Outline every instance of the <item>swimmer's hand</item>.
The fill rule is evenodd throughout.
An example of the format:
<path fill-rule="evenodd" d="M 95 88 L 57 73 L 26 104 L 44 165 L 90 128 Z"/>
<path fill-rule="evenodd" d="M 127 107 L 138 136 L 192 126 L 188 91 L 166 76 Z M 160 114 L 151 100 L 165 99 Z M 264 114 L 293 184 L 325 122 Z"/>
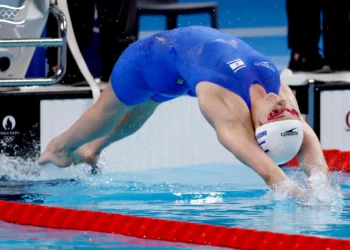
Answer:
<path fill-rule="evenodd" d="M 296 200 L 296 203 L 301 206 L 316 207 L 328 207 L 333 206 L 331 207 L 338 206 L 342 206 L 344 203 L 342 197 L 333 189 L 326 189 L 324 190 L 309 190 L 307 199 Z"/>
<path fill-rule="evenodd" d="M 322 172 L 317 172 L 312 175 L 308 178 L 307 185 L 307 189 L 309 197 L 307 201 L 307 204 L 303 204 L 303 205 L 314 206 L 328 206 L 341 205 L 343 202 L 343 198 L 341 194 L 341 192 L 337 192 L 331 185 L 326 175 Z"/>
<path fill-rule="evenodd" d="M 306 189 L 300 188 L 297 184 L 292 181 L 288 179 L 282 182 L 275 184 L 271 186 L 277 197 L 288 198 L 293 199 L 298 205 L 303 206 L 315 207 L 334 206 L 342 206 L 343 202 L 342 195 L 333 188 L 332 187 L 326 178 L 320 178 L 320 176 L 312 176 L 315 178 L 310 178 Z"/>
<path fill-rule="evenodd" d="M 289 179 L 288 179 L 276 184 L 272 184 L 271 187 L 275 194 L 283 196 L 285 198 L 290 198 L 302 201 L 307 201 L 309 198 L 308 193 L 304 190 L 300 188 L 297 184 Z"/>
<path fill-rule="evenodd" d="M 54 138 L 48 145 L 44 152 L 41 156 L 38 161 L 38 164 L 42 166 L 43 165 L 49 164 L 51 163 L 59 167 L 63 168 L 68 167 L 72 164 L 72 160 L 70 154 L 70 152 L 61 147 L 58 139 Z"/>

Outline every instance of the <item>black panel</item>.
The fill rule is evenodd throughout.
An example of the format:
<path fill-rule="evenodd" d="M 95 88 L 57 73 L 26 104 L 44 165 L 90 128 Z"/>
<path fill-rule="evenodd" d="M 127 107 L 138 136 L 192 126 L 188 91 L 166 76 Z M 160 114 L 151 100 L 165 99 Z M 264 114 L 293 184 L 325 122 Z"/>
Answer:
<path fill-rule="evenodd" d="M 50 91 L 33 93 L 25 92 L 0 92 L 0 153 L 10 156 L 18 156 L 24 158 L 28 158 L 37 159 L 40 153 L 40 101 L 43 100 L 68 99 L 79 99 L 92 98 L 92 94 L 91 90 L 68 90 L 57 92 Z"/>
<path fill-rule="evenodd" d="M 34 96 L 34 98 L 31 96 L 0 96 L 0 149 L 2 153 L 8 156 L 34 157 L 40 150 L 39 144 L 40 142 L 40 100 Z"/>

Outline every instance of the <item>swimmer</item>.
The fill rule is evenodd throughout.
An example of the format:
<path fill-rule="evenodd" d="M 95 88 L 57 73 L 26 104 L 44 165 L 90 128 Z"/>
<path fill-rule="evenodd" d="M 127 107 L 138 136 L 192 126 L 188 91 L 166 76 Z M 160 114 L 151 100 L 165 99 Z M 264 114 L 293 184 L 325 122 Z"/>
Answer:
<path fill-rule="evenodd" d="M 219 142 L 240 161 L 254 170 L 274 190 L 279 186 L 288 190 L 293 197 L 303 198 L 305 194 L 297 185 L 286 185 L 291 182 L 279 166 L 296 156 L 300 165 L 309 178 L 314 173 L 328 174 L 328 169 L 318 137 L 301 116 L 295 96 L 289 87 L 281 82 L 278 69 L 267 57 L 261 54 L 239 39 L 212 28 L 197 26 L 193 26 L 161 32 L 137 41 L 129 46 L 116 62 L 108 84 L 97 101 L 66 131 L 52 140 L 38 161 L 40 165 L 52 163 L 59 167 L 66 167 L 83 161 L 91 165 L 96 165 L 101 152 L 108 146 L 138 131 L 154 112 L 158 106 L 167 101 L 186 95 L 197 98 L 200 111 L 215 131 Z"/>

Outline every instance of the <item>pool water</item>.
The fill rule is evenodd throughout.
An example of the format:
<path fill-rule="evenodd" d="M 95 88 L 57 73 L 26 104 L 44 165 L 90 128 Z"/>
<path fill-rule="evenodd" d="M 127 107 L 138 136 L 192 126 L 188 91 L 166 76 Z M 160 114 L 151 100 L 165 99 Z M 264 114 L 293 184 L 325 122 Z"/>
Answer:
<path fill-rule="evenodd" d="M 124 249 L 142 249 L 147 248 L 148 250 L 157 249 L 162 249 L 173 250 L 180 249 L 182 250 L 187 249 L 200 250 L 204 249 L 213 250 L 221 250 L 225 248 L 190 245 L 186 244 L 148 240 L 111 234 L 106 234 L 91 232 L 85 232 L 70 230 L 59 230 L 16 225 L 0 222 L 0 245 L 1 249 L 38 249 L 42 250 L 47 249 Z"/>
<path fill-rule="evenodd" d="M 6 170 L 1 182 L 0 199 L 62 207 L 119 213 L 194 222 L 288 233 L 323 236 L 350 239 L 350 214 L 349 207 L 350 175 L 346 173 L 332 173 L 332 183 L 338 198 L 337 203 L 330 206 L 302 206 L 289 199 L 274 196 L 259 176 L 249 168 L 239 163 L 233 164 L 206 164 L 194 166 L 160 169 L 137 172 L 109 172 L 105 170 L 102 174 L 91 176 L 82 168 L 73 167 L 64 170 L 52 167 L 45 169 L 37 170 L 33 164 L 31 171 L 25 170 Z M 151 241 L 106 234 L 39 228 L 15 225 L 0 222 L 0 245 L 1 249 L 39 249 L 51 248 L 55 245 L 58 249 L 97 248 L 123 248 L 128 249 L 144 247 L 171 249 L 200 249 L 200 246 Z M 301 184 L 306 176 L 300 171 L 293 169 L 284 169 L 288 176 Z"/>

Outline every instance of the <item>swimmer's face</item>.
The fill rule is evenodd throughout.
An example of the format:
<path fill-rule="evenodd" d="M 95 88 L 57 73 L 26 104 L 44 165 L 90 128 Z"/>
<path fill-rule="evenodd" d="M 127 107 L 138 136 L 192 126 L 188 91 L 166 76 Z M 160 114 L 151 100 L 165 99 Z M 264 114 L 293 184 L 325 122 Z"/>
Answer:
<path fill-rule="evenodd" d="M 286 100 L 283 99 L 277 95 L 272 93 L 271 93 L 267 95 L 259 106 L 257 112 L 256 111 L 258 124 L 262 125 L 270 122 L 286 120 L 300 120 L 300 114 L 288 104 Z"/>

